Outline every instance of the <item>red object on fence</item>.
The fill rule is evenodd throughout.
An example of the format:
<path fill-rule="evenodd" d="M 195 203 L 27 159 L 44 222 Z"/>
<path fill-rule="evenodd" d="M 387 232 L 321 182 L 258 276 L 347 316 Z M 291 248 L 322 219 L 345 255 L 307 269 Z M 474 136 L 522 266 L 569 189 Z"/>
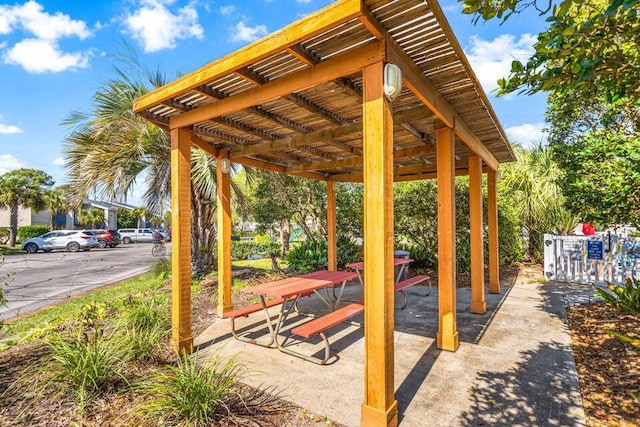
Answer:
<path fill-rule="evenodd" d="M 588 236 L 590 235 L 594 235 L 595 233 L 595 228 L 593 224 L 589 222 L 585 222 L 584 224 L 583 222 L 582 230 L 583 234 Z"/>

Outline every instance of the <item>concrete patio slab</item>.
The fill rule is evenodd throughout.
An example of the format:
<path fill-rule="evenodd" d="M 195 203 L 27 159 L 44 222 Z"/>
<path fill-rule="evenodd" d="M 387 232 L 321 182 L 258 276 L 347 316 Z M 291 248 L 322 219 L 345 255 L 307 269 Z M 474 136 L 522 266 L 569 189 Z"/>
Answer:
<path fill-rule="evenodd" d="M 585 424 L 581 398 L 569 334 L 566 325 L 565 305 L 589 297 L 591 290 L 587 285 L 570 285 L 551 282 L 503 286 L 501 294 L 486 294 L 488 312 L 483 315 L 469 314 L 470 289 L 458 289 L 457 301 L 460 348 L 454 353 L 438 350 L 435 341 L 437 330 L 437 289 L 433 288 L 429 296 L 424 296 L 426 288 L 411 288 L 408 308 L 395 311 L 395 380 L 401 427 L 486 425 L 499 426 L 581 426 Z M 256 387 L 275 386 L 285 399 L 345 426 L 359 426 L 364 384 L 363 376 L 364 344 L 362 329 L 343 323 L 329 331 L 335 360 L 329 365 L 319 366 L 272 349 L 264 348 L 238 341 L 231 337 L 229 321 L 220 319 L 195 340 L 203 358 L 218 350 L 228 355 L 235 354 L 251 371 L 242 381 Z M 256 313 L 237 322 L 256 337 L 266 336 L 263 313 Z M 318 339 L 295 344 L 297 350 L 310 354 L 323 349 Z M 312 297 L 301 301 L 300 308 L 303 312 L 321 309 L 318 301 Z M 346 297 L 359 298 L 360 286 L 348 286 Z M 294 316 L 282 333 L 306 319 Z"/>

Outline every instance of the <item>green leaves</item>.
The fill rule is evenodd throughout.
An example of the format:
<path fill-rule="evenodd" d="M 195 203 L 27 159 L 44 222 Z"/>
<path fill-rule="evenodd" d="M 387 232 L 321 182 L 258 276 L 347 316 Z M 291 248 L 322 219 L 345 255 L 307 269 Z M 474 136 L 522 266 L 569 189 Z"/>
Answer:
<path fill-rule="evenodd" d="M 640 18 L 637 5 L 639 0 L 612 0 L 608 3 L 591 0 L 564 0 L 552 8 L 539 10 L 549 24 L 548 28 L 539 34 L 534 53 L 523 67 L 514 60 L 508 81 L 499 83 L 499 96 L 516 91 L 530 95 L 541 91 L 564 91 L 568 89 L 581 91 L 585 98 L 593 98 L 602 94 L 611 102 L 627 99 L 640 104 L 640 53 L 637 41 L 640 37 Z M 475 14 L 474 24 L 481 18 L 485 20 L 496 18 L 505 20 L 513 13 L 519 13 L 528 7 L 538 3 L 521 0 L 511 0 L 503 2 L 490 2 L 486 0 L 464 0 L 463 13 Z"/>

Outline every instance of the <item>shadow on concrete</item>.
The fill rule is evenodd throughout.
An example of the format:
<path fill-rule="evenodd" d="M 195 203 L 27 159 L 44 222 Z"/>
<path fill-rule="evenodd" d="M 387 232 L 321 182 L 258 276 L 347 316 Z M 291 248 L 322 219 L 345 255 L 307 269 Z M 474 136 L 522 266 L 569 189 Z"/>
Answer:
<path fill-rule="evenodd" d="M 552 342 L 543 345 L 536 350 L 521 352 L 521 360 L 514 368 L 499 373 L 486 371 L 480 373 L 474 381 L 470 395 L 472 399 L 471 409 L 462 413 L 463 424 L 470 425 L 512 426 L 517 425 L 544 426 L 570 426 L 583 425 L 582 408 L 570 403 L 581 401 L 570 394 L 577 393 L 578 385 L 572 361 L 573 357 L 570 346 Z"/>
<path fill-rule="evenodd" d="M 399 421 L 402 421 L 405 412 L 416 395 L 421 386 L 425 381 L 434 364 L 442 350 L 438 349 L 435 340 L 434 340 L 408 374 L 396 391 L 396 398 L 398 402 L 398 413 Z"/>

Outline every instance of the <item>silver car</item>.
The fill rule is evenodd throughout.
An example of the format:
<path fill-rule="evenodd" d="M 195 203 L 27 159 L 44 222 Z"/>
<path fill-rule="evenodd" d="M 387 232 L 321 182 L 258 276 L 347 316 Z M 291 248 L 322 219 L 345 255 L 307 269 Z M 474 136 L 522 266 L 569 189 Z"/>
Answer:
<path fill-rule="evenodd" d="M 56 230 L 37 237 L 25 240 L 22 244 L 22 249 L 29 253 L 35 253 L 40 250 L 47 252 L 56 249 L 63 249 L 71 252 L 75 252 L 79 250 L 88 250 L 99 246 L 98 240 L 94 234 L 90 232 L 71 230 Z"/>

